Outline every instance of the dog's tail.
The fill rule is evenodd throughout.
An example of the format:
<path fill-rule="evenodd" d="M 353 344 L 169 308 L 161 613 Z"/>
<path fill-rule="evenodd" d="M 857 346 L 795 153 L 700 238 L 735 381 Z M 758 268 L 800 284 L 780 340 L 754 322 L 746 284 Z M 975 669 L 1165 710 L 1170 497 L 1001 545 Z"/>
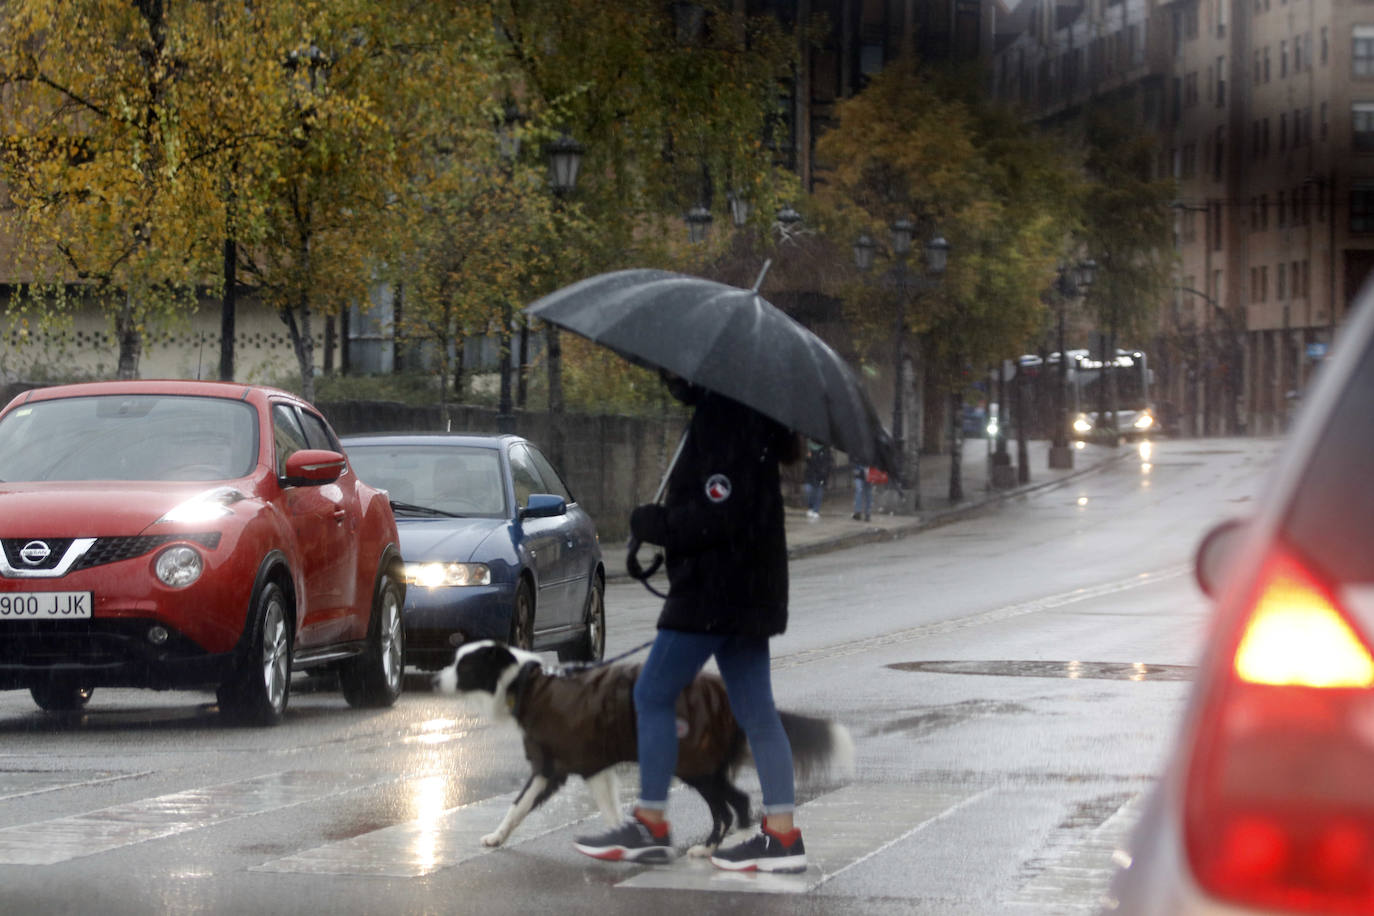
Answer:
<path fill-rule="evenodd" d="M 844 726 L 827 719 L 780 711 L 782 724 L 791 745 L 796 775 L 799 782 L 805 783 L 822 780 L 845 780 L 853 777 L 855 768 L 855 748 L 849 732 Z"/>

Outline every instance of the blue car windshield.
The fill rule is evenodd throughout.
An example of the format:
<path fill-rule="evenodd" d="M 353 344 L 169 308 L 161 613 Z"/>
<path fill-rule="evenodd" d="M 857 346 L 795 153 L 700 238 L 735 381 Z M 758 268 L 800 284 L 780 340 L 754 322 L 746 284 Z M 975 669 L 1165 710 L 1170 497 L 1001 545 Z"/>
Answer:
<path fill-rule="evenodd" d="M 0 420 L 0 482 L 61 481 L 215 481 L 245 477 L 255 467 L 258 450 L 257 413 L 252 406 L 240 401 L 214 397 L 160 395 L 102 395 L 35 401 L 15 408 Z"/>
<path fill-rule="evenodd" d="M 412 444 L 376 444 L 372 445 L 348 445 L 347 452 L 351 466 L 360 479 L 372 486 L 386 490 L 393 502 L 432 509 L 457 516 L 503 518 L 508 516 L 499 450 L 468 446 Z"/>

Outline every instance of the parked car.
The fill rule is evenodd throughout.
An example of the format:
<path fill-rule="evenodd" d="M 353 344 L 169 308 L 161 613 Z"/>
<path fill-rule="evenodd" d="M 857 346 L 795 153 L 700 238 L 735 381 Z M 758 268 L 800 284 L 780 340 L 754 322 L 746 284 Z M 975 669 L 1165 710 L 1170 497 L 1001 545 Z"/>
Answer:
<path fill-rule="evenodd" d="M 12 399 L 0 416 L 0 689 L 28 688 L 40 708 L 53 711 L 80 710 L 97 687 L 217 688 L 220 712 L 233 721 L 270 725 L 280 721 L 289 701 L 291 671 L 328 666 L 338 671 L 344 696 L 353 706 L 390 706 L 402 691 L 404 634 L 399 617 L 404 595 L 397 528 L 387 499 L 350 471 L 336 435 L 314 407 L 287 392 L 238 384 L 183 381 L 126 381 L 68 385 L 31 390 Z"/>
<path fill-rule="evenodd" d="M 557 650 L 560 660 L 601 660 L 605 644 L 604 568 L 595 524 L 542 452 L 526 439 L 511 435 L 406 434 L 347 437 L 344 441 L 355 470 L 368 482 L 387 491 L 398 520 L 408 588 L 404 610 L 408 663 L 431 671 L 451 663 L 457 646 L 466 641 L 491 638 L 531 650 Z"/>
<path fill-rule="evenodd" d="M 1199 582 L 1215 602 L 1214 616 L 1177 743 L 1127 850 L 1130 864 L 1116 874 L 1108 910 L 1128 914 L 1374 913 L 1374 489 L 1367 470 L 1374 462 L 1374 294 L 1367 289 L 1309 395 L 1253 516 L 1217 527 L 1204 539 L 1196 557 Z"/>

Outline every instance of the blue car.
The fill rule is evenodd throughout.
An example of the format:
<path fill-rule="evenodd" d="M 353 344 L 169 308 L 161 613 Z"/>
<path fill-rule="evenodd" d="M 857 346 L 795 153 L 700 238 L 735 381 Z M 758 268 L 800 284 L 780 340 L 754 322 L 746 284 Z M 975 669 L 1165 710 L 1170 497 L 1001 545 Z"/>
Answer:
<path fill-rule="evenodd" d="M 531 442 L 514 435 L 444 434 L 357 435 L 342 440 L 351 466 L 363 481 L 388 492 L 399 532 L 407 586 L 404 610 L 407 664 L 434 671 L 452 662 L 457 647 L 470 640 L 495 639 L 535 651 L 556 650 L 561 661 L 598 661 L 603 657 L 605 640 L 604 567 L 594 523 L 545 456 Z"/>

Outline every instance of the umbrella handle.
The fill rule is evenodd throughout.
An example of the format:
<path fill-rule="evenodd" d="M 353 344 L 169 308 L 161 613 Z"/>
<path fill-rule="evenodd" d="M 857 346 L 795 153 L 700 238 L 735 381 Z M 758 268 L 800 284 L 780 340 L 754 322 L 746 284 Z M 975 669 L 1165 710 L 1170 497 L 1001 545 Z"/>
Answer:
<path fill-rule="evenodd" d="M 662 553 L 656 553 L 650 565 L 647 570 L 642 567 L 636 555 L 642 543 L 638 537 L 631 536 L 627 544 L 626 570 L 630 576 L 641 581 L 647 581 L 659 568 L 663 562 L 664 558 Z"/>

